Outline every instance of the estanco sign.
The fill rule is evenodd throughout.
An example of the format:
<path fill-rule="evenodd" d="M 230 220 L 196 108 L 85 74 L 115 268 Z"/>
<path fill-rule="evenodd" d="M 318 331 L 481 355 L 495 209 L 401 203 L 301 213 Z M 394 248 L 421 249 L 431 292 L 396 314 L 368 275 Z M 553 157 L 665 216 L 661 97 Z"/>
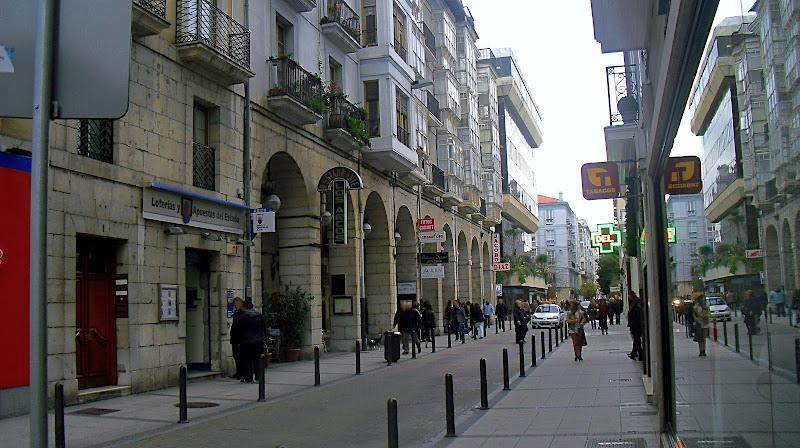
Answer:
<path fill-rule="evenodd" d="M 585 163 L 581 168 L 582 190 L 584 198 L 589 200 L 617 198 L 620 194 L 619 176 L 618 169 L 616 162 Z"/>
<path fill-rule="evenodd" d="M 174 189 L 163 189 L 160 185 L 153 183 L 151 187 L 143 188 L 143 201 L 142 216 L 147 219 L 236 234 L 243 234 L 245 230 L 246 214 L 249 207 L 215 199 L 203 197 L 189 192 L 181 192 Z"/>

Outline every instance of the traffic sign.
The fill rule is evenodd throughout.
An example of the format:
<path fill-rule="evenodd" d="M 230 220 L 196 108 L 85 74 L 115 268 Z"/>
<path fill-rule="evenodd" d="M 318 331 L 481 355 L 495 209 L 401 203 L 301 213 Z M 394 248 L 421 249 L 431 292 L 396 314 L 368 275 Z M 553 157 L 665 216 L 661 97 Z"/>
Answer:
<path fill-rule="evenodd" d="M 424 231 L 419 233 L 419 242 L 424 244 L 427 243 L 438 243 L 446 241 L 446 233 L 443 231 Z"/>
<path fill-rule="evenodd" d="M 493 271 L 508 271 L 512 268 L 510 262 L 504 262 L 502 263 L 494 263 L 493 266 Z"/>
<path fill-rule="evenodd" d="M 750 259 L 751 258 L 762 258 L 763 256 L 763 249 L 753 249 L 749 250 L 746 250 L 746 258 Z"/>

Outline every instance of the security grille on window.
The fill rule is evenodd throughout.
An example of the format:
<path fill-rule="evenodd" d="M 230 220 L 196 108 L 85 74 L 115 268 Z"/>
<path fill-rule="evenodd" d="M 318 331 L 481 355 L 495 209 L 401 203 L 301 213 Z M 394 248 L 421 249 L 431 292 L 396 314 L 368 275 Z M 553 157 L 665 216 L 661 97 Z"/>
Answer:
<path fill-rule="evenodd" d="M 208 110 L 201 106 L 195 104 L 193 122 L 194 126 L 193 145 L 193 185 L 197 187 L 209 190 L 215 190 L 215 149 L 208 146 Z"/>
<path fill-rule="evenodd" d="M 108 120 L 84 119 L 79 121 L 79 131 L 78 154 L 84 156 L 97 160 L 109 163 L 113 163 L 113 120 Z"/>

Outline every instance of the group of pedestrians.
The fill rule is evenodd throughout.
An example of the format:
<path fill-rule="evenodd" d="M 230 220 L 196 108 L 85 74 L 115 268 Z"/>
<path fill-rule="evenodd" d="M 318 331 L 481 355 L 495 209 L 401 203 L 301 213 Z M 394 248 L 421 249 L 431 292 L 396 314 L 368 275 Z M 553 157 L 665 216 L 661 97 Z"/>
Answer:
<path fill-rule="evenodd" d="M 263 353 L 266 339 L 266 320 L 264 315 L 256 309 L 251 301 L 243 301 L 239 296 L 233 299 L 234 311 L 232 317 L 232 324 L 230 332 L 230 341 L 232 348 L 236 371 L 230 378 L 235 378 L 246 383 L 253 383 L 257 378 L 258 360 Z"/>

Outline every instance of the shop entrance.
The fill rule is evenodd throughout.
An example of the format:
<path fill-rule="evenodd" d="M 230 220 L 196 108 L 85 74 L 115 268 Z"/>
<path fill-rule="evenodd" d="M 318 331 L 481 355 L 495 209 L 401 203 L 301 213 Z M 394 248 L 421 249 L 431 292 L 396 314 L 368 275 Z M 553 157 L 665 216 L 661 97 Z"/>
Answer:
<path fill-rule="evenodd" d="M 200 251 L 187 249 L 186 254 L 185 286 L 186 290 L 186 337 L 185 344 L 187 369 L 197 371 L 211 371 L 210 353 L 211 349 L 210 333 L 210 257 L 208 253 Z"/>
<path fill-rule="evenodd" d="M 76 270 L 76 356 L 78 387 L 83 389 L 117 384 L 117 359 L 115 305 L 115 274 L 114 245 L 107 240 L 87 237 L 77 237 Z"/>

